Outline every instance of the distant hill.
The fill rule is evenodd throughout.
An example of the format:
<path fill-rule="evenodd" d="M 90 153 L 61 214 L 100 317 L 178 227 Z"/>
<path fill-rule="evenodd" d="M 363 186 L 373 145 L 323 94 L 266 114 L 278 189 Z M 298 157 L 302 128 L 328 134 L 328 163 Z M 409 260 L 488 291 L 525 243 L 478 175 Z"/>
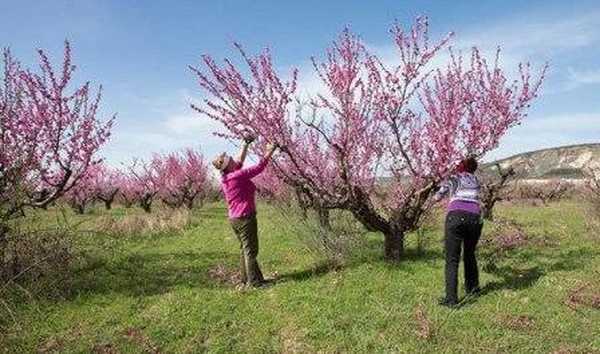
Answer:
<path fill-rule="evenodd" d="M 600 143 L 595 144 L 583 144 L 557 147 L 528 152 L 519 154 L 484 165 L 484 169 L 488 169 L 497 163 L 503 168 L 511 166 L 515 169 L 520 178 L 531 179 L 540 179 L 561 178 L 578 179 L 583 177 L 583 172 L 584 168 L 589 167 L 600 168 Z"/>

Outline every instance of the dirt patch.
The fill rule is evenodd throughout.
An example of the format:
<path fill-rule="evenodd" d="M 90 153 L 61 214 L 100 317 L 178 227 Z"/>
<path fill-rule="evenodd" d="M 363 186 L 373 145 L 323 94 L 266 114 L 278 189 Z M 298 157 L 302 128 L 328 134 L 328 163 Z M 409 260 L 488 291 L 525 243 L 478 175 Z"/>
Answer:
<path fill-rule="evenodd" d="M 417 329 L 414 331 L 418 338 L 425 339 L 430 339 L 433 335 L 433 329 L 432 324 L 427 315 L 423 305 L 420 304 L 415 308 L 414 317 Z"/>
<path fill-rule="evenodd" d="M 583 283 L 574 288 L 568 292 L 567 296 L 564 302 L 565 305 L 574 310 L 576 310 L 581 307 L 590 307 L 596 309 L 600 309 L 600 289 L 596 287 L 589 283 Z"/>
<path fill-rule="evenodd" d="M 555 354 L 576 354 L 583 353 L 592 354 L 596 354 L 600 353 L 600 351 L 597 350 L 592 348 L 586 347 L 580 348 L 576 348 L 566 345 L 561 345 L 553 351 L 550 353 Z"/>
<path fill-rule="evenodd" d="M 280 334 L 280 338 L 282 343 L 281 352 L 287 354 L 306 353 L 313 352 L 304 341 L 304 332 L 296 327 L 292 325 L 288 325 L 281 329 Z"/>
<path fill-rule="evenodd" d="M 50 338 L 50 339 L 46 341 L 38 348 L 37 352 L 38 354 L 55 353 L 59 353 L 63 351 L 64 347 L 64 341 L 61 339 L 54 338 Z"/>
<path fill-rule="evenodd" d="M 158 346 L 147 336 L 139 329 L 135 328 L 127 328 L 124 333 L 125 338 L 136 344 L 142 348 L 145 353 L 152 354 L 160 354 L 161 352 Z"/>
<path fill-rule="evenodd" d="M 106 344 L 96 344 L 92 349 L 92 353 L 97 354 L 119 354 L 119 352 L 113 345 L 109 343 L 104 343 Z"/>
<path fill-rule="evenodd" d="M 242 284 L 240 271 L 236 269 L 227 268 L 225 265 L 219 264 L 209 269 L 208 272 L 209 278 L 221 284 L 229 285 L 234 286 L 240 285 Z"/>
<path fill-rule="evenodd" d="M 534 319 L 530 316 L 526 315 L 506 315 L 499 318 L 497 322 L 502 326 L 508 328 L 512 330 L 519 331 L 531 330 L 535 327 L 535 323 Z"/>

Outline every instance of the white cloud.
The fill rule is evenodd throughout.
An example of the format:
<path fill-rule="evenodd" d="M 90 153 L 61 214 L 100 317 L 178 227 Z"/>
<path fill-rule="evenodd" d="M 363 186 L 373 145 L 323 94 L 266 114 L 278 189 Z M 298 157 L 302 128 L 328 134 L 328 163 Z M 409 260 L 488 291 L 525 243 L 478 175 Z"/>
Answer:
<path fill-rule="evenodd" d="M 571 90 L 579 87 L 584 85 L 595 84 L 600 84 L 600 69 L 592 70 L 577 70 L 569 66 L 568 70 L 568 74 L 569 80 L 567 85 L 567 89 Z"/>
<path fill-rule="evenodd" d="M 182 135 L 186 136 L 195 135 L 200 135 L 204 136 L 213 132 L 221 127 L 219 123 L 211 119 L 192 112 L 190 115 L 176 115 L 168 116 L 163 123 L 168 131 L 177 135 Z"/>
<path fill-rule="evenodd" d="M 552 19 L 548 18 L 534 18 L 528 17 L 506 22 L 487 28 L 483 28 L 479 31 L 473 31 L 465 36 L 461 41 L 468 45 L 481 45 L 487 43 L 500 45 L 507 50 L 518 52 L 528 55 L 554 53 L 558 51 L 575 49 L 592 45 L 600 40 L 600 30 L 597 25 L 600 21 L 600 11 L 588 13 L 569 18 Z"/>

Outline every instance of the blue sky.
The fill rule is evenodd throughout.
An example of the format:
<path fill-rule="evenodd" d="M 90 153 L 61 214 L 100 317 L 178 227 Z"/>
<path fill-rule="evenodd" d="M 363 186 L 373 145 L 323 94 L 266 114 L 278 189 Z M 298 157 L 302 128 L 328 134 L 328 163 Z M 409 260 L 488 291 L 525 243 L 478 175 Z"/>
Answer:
<path fill-rule="evenodd" d="M 103 115 L 117 112 L 118 119 L 112 140 L 103 152 L 111 164 L 118 165 L 136 156 L 147 157 L 153 152 L 166 152 L 186 146 L 200 146 L 206 155 L 236 148 L 209 133 L 219 126 L 189 109 L 189 102 L 202 94 L 186 66 L 198 63 L 200 54 L 208 53 L 218 58 L 233 55 L 231 41 L 240 41 L 251 53 L 269 45 L 283 74 L 293 65 L 301 70 L 301 80 L 307 90 L 318 87 L 307 61 L 311 55 L 319 55 L 346 24 L 361 35 L 370 48 L 385 57 L 392 52 L 387 30 L 394 20 L 409 24 L 415 16 L 423 14 L 429 16 L 434 38 L 451 31 L 456 31 L 455 46 L 464 49 L 476 44 L 490 53 L 497 45 L 503 46 L 503 62 L 507 70 L 515 70 L 517 61 L 528 60 L 539 66 L 549 60 L 551 67 L 540 98 L 535 104 L 524 124 L 514 129 L 488 158 L 504 157 L 514 153 L 559 145 L 600 141 L 600 2 L 596 1 L 390 1 L 265 1 L 134 1 L 130 0 L 112 1 L 12 1 L 0 0 L 0 47 L 10 46 L 16 56 L 27 65 L 36 63 L 35 48 L 45 48 L 56 59 L 60 59 L 63 40 L 68 38 L 73 46 L 78 78 L 104 85 Z"/>

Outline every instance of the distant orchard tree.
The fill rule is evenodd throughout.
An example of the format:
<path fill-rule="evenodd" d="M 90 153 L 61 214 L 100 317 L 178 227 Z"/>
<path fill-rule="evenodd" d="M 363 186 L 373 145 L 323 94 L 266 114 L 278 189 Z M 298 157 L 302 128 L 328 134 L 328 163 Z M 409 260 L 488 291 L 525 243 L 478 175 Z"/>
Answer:
<path fill-rule="evenodd" d="M 161 160 L 160 156 L 155 154 L 150 161 L 137 160 L 130 166 L 128 170 L 130 187 L 135 201 L 145 212 L 150 213 L 152 210 L 152 205 L 156 197 L 160 192 L 162 188 L 161 167 Z"/>
<path fill-rule="evenodd" d="M 159 195 L 163 203 L 173 208 L 179 208 L 184 206 L 191 210 L 196 204 L 201 204 L 207 195 L 210 182 L 208 165 L 204 159 L 202 154 L 192 149 L 187 149 L 180 153 L 172 153 L 164 156 L 158 157 L 158 172 L 160 183 L 160 188 Z"/>
<path fill-rule="evenodd" d="M 96 199 L 95 180 L 100 172 L 101 165 L 97 164 L 89 167 L 79 180 L 78 183 L 65 193 L 63 197 L 64 201 L 78 214 L 84 214 L 87 209 Z"/>
<path fill-rule="evenodd" d="M 94 198 L 104 203 L 105 209 L 110 210 L 119 192 L 120 188 L 119 182 L 121 177 L 120 172 L 104 164 L 97 165 L 95 173 L 91 181 Z"/>

